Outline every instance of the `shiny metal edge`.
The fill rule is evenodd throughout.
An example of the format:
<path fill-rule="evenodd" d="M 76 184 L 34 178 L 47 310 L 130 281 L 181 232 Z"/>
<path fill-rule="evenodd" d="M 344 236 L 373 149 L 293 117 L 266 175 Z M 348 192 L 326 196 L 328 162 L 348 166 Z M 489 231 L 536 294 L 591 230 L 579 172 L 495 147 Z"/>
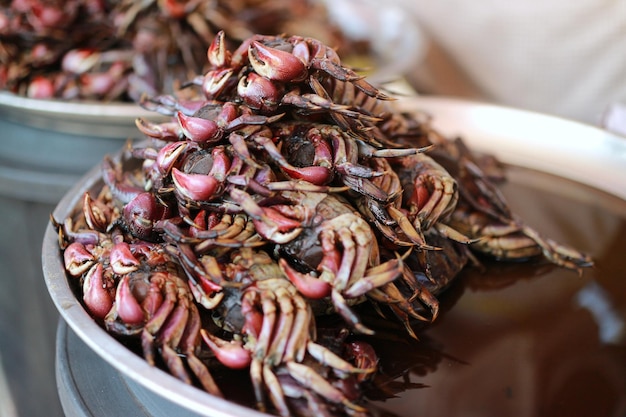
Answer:
<path fill-rule="evenodd" d="M 461 137 L 472 150 L 491 153 L 505 163 L 549 173 L 599 189 L 622 199 L 626 199 L 626 138 L 598 127 L 554 116 L 492 104 L 445 97 L 416 96 L 398 99 L 395 105 L 402 111 L 427 113 L 432 116 L 433 127 L 446 135 Z"/>
<path fill-rule="evenodd" d="M 160 121 L 167 120 L 167 117 L 151 111 L 146 110 L 137 104 L 131 103 L 108 103 L 34 99 L 23 97 L 10 93 L 0 91 L 0 119 L 21 126 L 25 129 L 39 129 L 43 132 L 74 135 L 87 139 L 94 137 L 115 139 L 120 141 L 120 145 L 129 138 L 137 137 L 140 133 L 135 124 L 136 118 L 143 118 L 153 121 Z"/>
<path fill-rule="evenodd" d="M 38 99 L 34 99 L 17 95 L 6 91 L 0 91 L 0 107 L 52 117 L 68 117 L 72 118 L 99 117 L 118 119 L 131 119 L 153 115 L 154 113 L 141 108 L 138 104 L 130 103 L 105 103 L 94 101 L 73 101 Z"/>

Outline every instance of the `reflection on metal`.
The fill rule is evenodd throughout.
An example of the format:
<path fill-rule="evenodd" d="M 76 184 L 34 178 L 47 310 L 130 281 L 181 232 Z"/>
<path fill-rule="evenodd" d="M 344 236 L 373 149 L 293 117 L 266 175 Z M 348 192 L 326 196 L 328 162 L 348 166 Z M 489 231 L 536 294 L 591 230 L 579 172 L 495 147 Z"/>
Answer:
<path fill-rule="evenodd" d="M 578 292 L 576 296 L 576 302 L 580 307 L 585 308 L 591 313 L 598 327 L 599 339 L 602 343 L 609 344 L 622 345 L 626 344 L 626 317 L 614 308 L 609 295 L 598 283 L 592 281 Z"/>
<path fill-rule="evenodd" d="M 0 355 L 0 417 L 17 417 L 17 413 L 15 405 L 13 401 L 9 387 L 4 370 L 2 366 L 2 359 Z"/>

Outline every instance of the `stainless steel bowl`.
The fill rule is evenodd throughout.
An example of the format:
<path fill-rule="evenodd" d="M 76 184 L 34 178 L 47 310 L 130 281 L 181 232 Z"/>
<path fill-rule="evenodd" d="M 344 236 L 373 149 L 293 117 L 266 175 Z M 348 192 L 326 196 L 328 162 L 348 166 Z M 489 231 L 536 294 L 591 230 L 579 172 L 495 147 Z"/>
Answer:
<path fill-rule="evenodd" d="M 67 102 L 56 100 L 43 100 L 26 98 L 6 92 L 0 92 L 0 130 L 3 139 L 0 148 L 0 194 L 22 200 L 56 204 L 60 199 L 89 169 L 98 164 L 105 154 L 119 151 L 127 139 L 140 137 L 134 122 L 137 117 L 160 118 L 134 104 L 105 104 L 94 102 Z"/>
<path fill-rule="evenodd" d="M 626 199 L 626 176 L 620 174 L 626 165 L 626 142 L 620 137 L 593 127 L 549 116 L 491 105 L 441 98 L 415 98 L 400 100 L 401 108 L 408 111 L 426 111 L 434 114 L 436 127 L 446 134 L 463 136 L 472 149 L 493 152 L 504 162 L 557 175 L 597 188 L 622 199 Z M 55 231 L 49 224 L 42 245 L 42 264 L 45 281 L 51 297 L 62 317 L 76 335 L 100 358 L 143 390 L 168 400 L 182 409 L 202 416 L 221 417 L 263 417 L 268 415 L 213 396 L 181 382 L 167 373 L 150 365 L 103 330 L 86 312 L 70 287 L 64 269 Z M 65 219 L 79 204 L 84 191 L 100 188 L 102 184 L 99 172 L 95 167 L 63 197 L 53 213 L 56 219 Z"/>

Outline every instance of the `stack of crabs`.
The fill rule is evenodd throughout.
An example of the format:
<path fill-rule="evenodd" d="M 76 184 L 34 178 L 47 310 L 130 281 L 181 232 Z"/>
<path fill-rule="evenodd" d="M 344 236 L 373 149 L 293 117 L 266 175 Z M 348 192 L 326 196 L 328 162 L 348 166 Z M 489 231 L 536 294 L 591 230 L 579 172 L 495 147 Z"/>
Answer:
<path fill-rule="evenodd" d="M 387 317 L 396 317 L 413 337 L 412 322 L 433 320 L 438 314 L 437 296 L 466 265 L 479 262 L 476 253 L 514 260 L 540 258 L 575 271 L 593 264 L 587 256 L 543 237 L 513 214 L 489 175 L 493 166 L 470 152 L 459 139 L 447 139 L 432 128 L 427 117 L 400 113 L 390 104 L 391 99 L 343 64 L 333 49 L 314 39 L 291 36 L 252 36 L 231 53 L 218 33 L 208 51 L 209 71 L 190 80 L 185 88 L 199 91 L 194 99 L 165 95 L 143 98 L 142 106 L 171 117 L 169 122 L 136 121 L 146 139 L 129 145 L 118 159 L 104 158 L 100 193 L 85 193 L 81 210 L 63 221 L 52 220 L 58 231 L 67 273 L 80 284 L 82 300 L 89 313 L 114 335 L 139 338 L 145 360 L 215 395 L 223 395 L 211 374 L 210 359 L 231 368 L 248 370 L 258 409 L 280 415 L 369 415 L 360 387 L 376 370 L 377 356 L 365 342 L 348 338 L 340 347 L 318 343 L 316 319 L 325 314 L 338 314 L 353 334 L 373 333 L 357 312 L 364 304 Z"/>

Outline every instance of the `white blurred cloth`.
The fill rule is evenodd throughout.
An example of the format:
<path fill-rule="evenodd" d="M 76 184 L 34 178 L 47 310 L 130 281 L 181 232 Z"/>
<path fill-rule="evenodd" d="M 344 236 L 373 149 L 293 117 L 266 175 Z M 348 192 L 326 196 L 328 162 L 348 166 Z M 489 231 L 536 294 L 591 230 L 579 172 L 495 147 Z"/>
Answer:
<path fill-rule="evenodd" d="M 468 97 L 561 116 L 594 124 L 601 124 L 603 115 L 612 103 L 626 102 L 626 0 L 528 0 L 524 1 L 486 0 L 477 3 L 463 0 L 395 0 L 411 10 L 429 40 L 427 51 L 419 68 L 407 77 L 417 85 L 418 92 Z"/>

